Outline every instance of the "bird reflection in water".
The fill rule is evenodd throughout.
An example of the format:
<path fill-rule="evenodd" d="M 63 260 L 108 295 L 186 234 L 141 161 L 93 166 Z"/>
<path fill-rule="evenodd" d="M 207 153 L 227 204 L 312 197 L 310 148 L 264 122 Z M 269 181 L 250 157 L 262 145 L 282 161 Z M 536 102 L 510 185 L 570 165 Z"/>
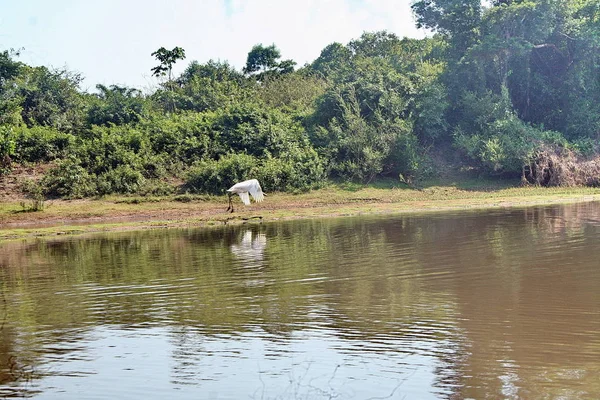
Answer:
<path fill-rule="evenodd" d="M 230 246 L 230 249 L 236 258 L 242 262 L 241 266 L 248 268 L 254 268 L 263 266 L 265 247 L 266 249 L 267 241 L 266 234 L 260 233 L 253 234 L 252 230 L 248 229 L 243 234 L 241 241 Z"/>

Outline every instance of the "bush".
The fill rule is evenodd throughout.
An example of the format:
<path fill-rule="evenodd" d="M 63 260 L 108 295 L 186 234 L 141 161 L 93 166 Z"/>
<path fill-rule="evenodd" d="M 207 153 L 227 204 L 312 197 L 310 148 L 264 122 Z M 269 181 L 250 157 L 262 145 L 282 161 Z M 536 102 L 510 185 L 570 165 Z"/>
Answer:
<path fill-rule="evenodd" d="M 113 193 L 130 194 L 138 192 L 145 185 L 145 179 L 140 171 L 135 169 L 128 165 L 119 165 L 118 167 L 98 176 L 97 191 L 100 195 Z"/>
<path fill-rule="evenodd" d="M 319 185 L 324 180 L 324 169 L 316 152 L 312 149 L 304 151 L 299 149 L 280 158 L 268 157 L 262 160 L 248 154 L 230 154 L 222 157 L 218 160 L 204 160 L 194 165 L 188 173 L 185 188 L 193 192 L 223 194 L 229 187 L 238 182 L 253 178 L 259 179 L 264 191 L 287 191 L 308 190 Z"/>
<path fill-rule="evenodd" d="M 247 179 L 251 179 L 258 169 L 258 161 L 255 157 L 245 154 L 230 154 L 220 158 L 219 160 L 204 160 L 199 162 L 192 167 L 188 173 L 185 185 L 187 189 L 193 192 L 200 192 L 216 194 L 223 194 L 230 187 L 236 183 Z"/>
<path fill-rule="evenodd" d="M 455 130 L 455 146 L 461 150 L 485 170 L 492 172 L 515 173 L 521 173 L 524 166 L 529 165 L 536 151 L 544 146 L 551 145 L 567 146 L 567 142 L 561 134 L 553 131 L 545 131 L 529 125 L 512 114 L 506 118 L 490 122 L 485 131 L 469 136 L 459 129 Z"/>
<path fill-rule="evenodd" d="M 16 147 L 16 143 L 15 136 L 13 132 L 12 128 L 4 127 L 0 127 L 0 175 L 10 172 L 11 168 L 12 157 L 14 157 Z"/>
<path fill-rule="evenodd" d="M 75 137 L 70 134 L 62 132 L 52 128 L 40 126 L 30 128 L 24 127 L 17 127 L 15 132 L 16 148 L 16 158 L 18 161 L 33 162 L 48 162 L 66 156 L 75 141 Z"/>
<path fill-rule="evenodd" d="M 219 149 L 211 140 L 213 117 L 210 113 L 203 114 L 191 113 L 187 112 L 169 117 L 155 117 L 140 124 L 140 128 L 146 136 L 150 146 L 150 150 L 155 154 L 160 155 L 167 155 L 172 162 L 182 161 L 190 163 L 196 161 L 209 157 L 213 157 Z"/>
<path fill-rule="evenodd" d="M 44 207 L 44 200 L 43 187 L 37 182 L 33 180 L 28 179 L 21 182 L 21 191 L 29 201 L 29 205 L 24 202 L 21 202 L 21 205 L 24 211 L 42 211 Z"/>
<path fill-rule="evenodd" d="M 68 158 L 58 162 L 55 166 L 48 171 L 41 181 L 42 186 L 45 194 L 52 196 L 71 198 L 80 198 L 88 196 L 92 196 L 96 194 L 97 190 L 94 176 L 88 173 L 88 171 L 80 165 L 78 160 L 74 158 Z"/>
<path fill-rule="evenodd" d="M 89 172 L 98 175 L 106 173 L 121 166 L 128 166 L 136 170 L 140 171 L 144 170 L 144 160 L 151 158 L 152 154 L 150 150 L 148 139 L 144 133 L 130 127 L 102 127 L 93 127 L 90 133 L 91 137 L 83 142 L 77 147 L 76 152 L 78 157 L 81 161 L 81 165 L 88 169 Z"/>

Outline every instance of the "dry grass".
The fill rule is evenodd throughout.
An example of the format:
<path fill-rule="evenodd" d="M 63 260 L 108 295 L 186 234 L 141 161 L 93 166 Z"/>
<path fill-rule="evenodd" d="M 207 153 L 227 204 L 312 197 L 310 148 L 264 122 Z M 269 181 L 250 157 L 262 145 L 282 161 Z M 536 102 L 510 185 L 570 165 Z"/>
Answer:
<path fill-rule="evenodd" d="M 587 186 L 596 187 L 600 186 L 600 155 L 593 158 L 586 159 L 578 157 L 572 151 L 565 149 L 551 148 L 547 148 L 537 154 L 534 161 L 531 166 L 528 180 L 538 185 L 545 186 L 566 186 L 570 187 L 579 186 Z"/>

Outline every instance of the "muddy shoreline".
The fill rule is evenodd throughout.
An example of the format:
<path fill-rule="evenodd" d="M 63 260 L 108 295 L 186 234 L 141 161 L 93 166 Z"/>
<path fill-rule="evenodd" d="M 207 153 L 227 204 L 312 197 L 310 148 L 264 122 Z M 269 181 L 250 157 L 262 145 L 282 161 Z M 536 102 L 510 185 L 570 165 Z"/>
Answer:
<path fill-rule="evenodd" d="M 274 193 L 264 202 L 246 207 L 239 203 L 234 213 L 226 212 L 227 203 L 224 196 L 181 202 L 166 198 L 112 198 L 97 200 L 54 200 L 45 202 L 43 211 L 28 211 L 25 201 L 0 202 L 0 241 L 75 234 L 189 227 L 203 227 L 286 220 L 366 215 L 418 213 L 515 207 L 523 207 L 576 202 L 600 201 L 600 190 L 588 188 L 570 189 L 515 188 L 495 191 L 477 190 L 463 190 L 450 187 L 438 187 L 425 190 L 378 189 L 366 188 L 354 191 L 332 190 L 323 190 L 297 195 Z"/>

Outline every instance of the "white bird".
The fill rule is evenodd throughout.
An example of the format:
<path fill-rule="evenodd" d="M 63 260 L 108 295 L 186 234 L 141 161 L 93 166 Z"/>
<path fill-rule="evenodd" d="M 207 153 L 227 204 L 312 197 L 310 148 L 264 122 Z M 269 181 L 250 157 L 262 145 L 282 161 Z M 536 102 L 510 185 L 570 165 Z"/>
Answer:
<path fill-rule="evenodd" d="M 262 191 L 260 184 L 257 179 L 251 179 L 238 183 L 237 183 L 227 190 L 229 199 L 229 206 L 227 210 L 228 211 L 234 212 L 232 201 L 232 197 L 234 194 L 238 194 L 245 205 L 250 205 L 249 193 L 257 203 L 263 201 L 265 195 Z"/>

